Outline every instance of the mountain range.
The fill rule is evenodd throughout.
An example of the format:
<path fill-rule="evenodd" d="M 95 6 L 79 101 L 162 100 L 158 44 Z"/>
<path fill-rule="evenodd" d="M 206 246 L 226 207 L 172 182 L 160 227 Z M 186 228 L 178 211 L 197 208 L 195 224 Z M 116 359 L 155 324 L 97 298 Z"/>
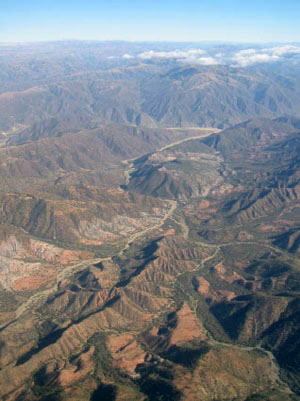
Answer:
<path fill-rule="evenodd" d="M 77 45 L 62 42 L 48 45 L 47 52 L 38 45 L 7 47 L 1 56 L 0 137 L 0 398 L 6 401 L 152 401 L 156 400 L 211 401 L 295 401 L 300 399 L 300 263 L 300 164 L 299 67 L 268 66 L 236 67 L 225 65 L 206 66 L 167 60 L 116 57 L 133 48 L 127 43 Z M 143 45 L 138 43 L 135 52 L 142 51 Z"/>

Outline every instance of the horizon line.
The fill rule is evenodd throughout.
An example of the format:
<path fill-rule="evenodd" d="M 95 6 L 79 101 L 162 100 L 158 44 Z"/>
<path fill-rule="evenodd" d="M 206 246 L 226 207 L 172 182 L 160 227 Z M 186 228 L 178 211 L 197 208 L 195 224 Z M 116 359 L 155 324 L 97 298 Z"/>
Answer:
<path fill-rule="evenodd" d="M 40 40 L 12 41 L 0 41 L 0 46 L 5 45 L 22 45 L 39 44 L 56 43 L 75 42 L 114 43 L 128 43 L 132 44 L 137 43 L 143 44 L 144 43 L 154 43 L 161 44 L 165 43 L 172 44 L 205 44 L 242 44 L 246 45 L 247 44 L 300 44 L 300 41 L 282 41 L 278 40 L 270 41 L 243 41 L 209 40 L 194 40 L 190 41 L 166 40 L 133 40 L 111 39 L 51 39 L 38 41 Z"/>

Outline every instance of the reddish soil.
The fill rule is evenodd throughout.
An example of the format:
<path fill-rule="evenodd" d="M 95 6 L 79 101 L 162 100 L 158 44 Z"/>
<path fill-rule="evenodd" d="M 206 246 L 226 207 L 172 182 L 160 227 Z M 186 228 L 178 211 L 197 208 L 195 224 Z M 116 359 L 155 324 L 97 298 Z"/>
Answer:
<path fill-rule="evenodd" d="M 200 324 L 195 314 L 185 302 L 181 309 L 177 313 L 177 325 L 175 329 L 174 329 L 170 338 L 170 345 L 177 345 L 191 341 L 197 339 L 206 340 L 206 334 L 204 328 Z"/>
<path fill-rule="evenodd" d="M 115 366 L 122 370 L 124 370 L 129 374 L 133 375 L 138 364 L 140 364 L 144 362 L 146 354 L 136 341 L 133 335 L 128 333 L 118 335 L 113 335 L 109 336 L 107 343 L 109 349 L 111 353 L 114 360 Z"/>

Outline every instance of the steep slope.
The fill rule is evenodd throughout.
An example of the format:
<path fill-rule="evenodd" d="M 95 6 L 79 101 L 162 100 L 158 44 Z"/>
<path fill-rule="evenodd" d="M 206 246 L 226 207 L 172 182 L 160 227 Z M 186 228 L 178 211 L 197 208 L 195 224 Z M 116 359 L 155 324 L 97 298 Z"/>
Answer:
<path fill-rule="evenodd" d="M 190 66 L 171 61 L 144 61 L 140 59 L 114 59 L 116 48 L 125 52 L 129 44 L 94 44 L 94 59 L 80 44 L 77 56 L 70 56 L 68 43 L 59 51 L 54 43 L 48 53 L 58 51 L 57 58 L 43 65 L 44 50 L 40 48 L 40 59 L 30 62 L 33 56 L 8 48 L 8 60 L 2 60 L 0 77 L 13 92 L 0 91 L 1 146 L 0 157 L 0 398 L 7 401 L 93 401 L 97 400 L 136 401 L 172 400 L 299 401 L 299 359 L 300 267 L 298 258 L 300 217 L 299 198 L 299 119 L 280 115 L 299 111 L 299 84 L 297 76 L 278 68 L 231 68 L 224 66 Z M 136 52 L 150 45 L 136 44 Z M 203 126 L 226 127 L 223 131 Z"/>
<path fill-rule="evenodd" d="M 0 97 L 0 124 L 2 135 L 2 141 L 13 143 L 28 141 L 38 137 L 55 136 L 65 132 L 74 132 L 84 129 L 90 129 L 109 122 L 149 127 L 173 127 L 210 126 L 223 128 L 253 117 L 271 117 L 297 113 L 300 100 L 300 91 L 298 81 L 294 76 L 286 78 L 290 86 L 275 73 L 257 69 L 254 74 L 252 70 L 224 67 L 226 66 L 208 67 L 177 67 L 166 72 L 165 65 L 147 64 L 142 63 L 132 66 L 126 66 L 96 73 L 86 71 L 82 74 L 65 74 L 64 79 L 31 87 L 23 91 L 2 93 Z"/>

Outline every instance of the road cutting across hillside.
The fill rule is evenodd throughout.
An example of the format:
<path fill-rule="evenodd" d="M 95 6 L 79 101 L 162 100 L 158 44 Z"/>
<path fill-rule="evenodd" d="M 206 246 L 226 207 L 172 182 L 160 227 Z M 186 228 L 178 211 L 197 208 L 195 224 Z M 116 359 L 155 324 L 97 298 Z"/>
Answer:
<path fill-rule="evenodd" d="M 185 128 L 176 128 L 170 127 L 165 129 L 172 130 L 176 130 L 187 131 L 191 130 L 196 131 L 201 131 L 204 133 L 201 135 L 196 135 L 184 138 L 163 146 L 155 151 L 151 152 L 151 154 L 162 152 L 173 147 L 192 140 L 202 139 L 211 135 L 221 132 L 222 130 L 215 128 L 208 127 L 206 128 L 195 127 Z M 121 161 L 123 162 L 121 163 L 129 167 L 124 171 L 125 185 L 126 186 L 129 184 L 131 175 L 134 171 L 134 162 L 139 159 L 147 155 L 142 155 L 135 158 Z"/>

